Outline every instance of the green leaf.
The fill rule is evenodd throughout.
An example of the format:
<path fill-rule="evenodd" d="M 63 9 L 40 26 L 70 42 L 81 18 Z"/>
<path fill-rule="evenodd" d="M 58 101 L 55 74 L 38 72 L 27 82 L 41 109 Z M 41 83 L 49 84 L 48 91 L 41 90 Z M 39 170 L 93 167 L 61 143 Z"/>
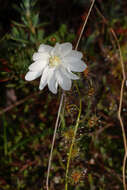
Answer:
<path fill-rule="evenodd" d="M 12 21 L 13 24 L 19 27 L 26 27 L 24 24 L 18 23 L 16 21 Z"/>
<path fill-rule="evenodd" d="M 7 84 L 6 87 L 11 88 L 15 87 L 17 85 L 15 84 Z"/>
<path fill-rule="evenodd" d="M 35 35 L 32 35 L 31 33 L 30 37 L 30 41 L 34 43 L 36 42 L 36 40 Z"/>
<path fill-rule="evenodd" d="M 33 26 L 36 27 L 38 23 L 39 19 L 39 15 L 37 14 L 33 16 L 32 19 Z"/>
<path fill-rule="evenodd" d="M 44 22 L 42 23 L 41 23 L 36 26 L 37 28 L 46 26 L 50 24 L 49 22 Z"/>
<path fill-rule="evenodd" d="M 26 16 L 22 16 L 21 19 L 26 26 L 28 26 L 28 22 L 25 17 Z"/>
<path fill-rule="evenodd" d="M 18 37 L 19 36 L 19 32 L 16 27 L 13 27 L 12 30 L 12 34 L 16 37 Z"/>
<path fill-rule="evenodd" d="M 44 30 L 41 29 L 37 31 L 37 37 L 38 41 L 41 41 L 44 35 Z"/>
<path fill-rule="evenodd" d="M 60 27 L 59 32 L 61 37 L 64 37 L 67 32 L 67 26 L 64 24 L 63 23 Z"/>
<path fill-rule="evenodd" d="M 23 39 L 12 37 L 11 38 L 12 40 L 26 44 L 30 43 L 29 42 Z"/>
<path fill-rule="evenodd" d="M 66 41 L 72 42 L 75 38 L 75 34 L 71 33 L 69 34 L 68 35 Z"/>

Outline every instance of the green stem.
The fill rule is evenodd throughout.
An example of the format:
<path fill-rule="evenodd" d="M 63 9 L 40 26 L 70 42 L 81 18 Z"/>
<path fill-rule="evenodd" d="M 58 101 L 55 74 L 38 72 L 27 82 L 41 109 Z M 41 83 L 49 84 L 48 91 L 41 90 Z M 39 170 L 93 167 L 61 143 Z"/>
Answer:
<path fill-rule="evenodd" d="M 80 121 L 81 112 L 82 108 L 82 102 L 80 98 L 80 106 L 78 115 L 75 127 L 74 134 L 72 140 L 72 142 L 70 148 L 68 157 L 66 170 L 65 181 L 65 190 L 68 190 L 68 175 L 70 163 L 72 152 L 75 141 L 76 136 L 78 128 Z"/>

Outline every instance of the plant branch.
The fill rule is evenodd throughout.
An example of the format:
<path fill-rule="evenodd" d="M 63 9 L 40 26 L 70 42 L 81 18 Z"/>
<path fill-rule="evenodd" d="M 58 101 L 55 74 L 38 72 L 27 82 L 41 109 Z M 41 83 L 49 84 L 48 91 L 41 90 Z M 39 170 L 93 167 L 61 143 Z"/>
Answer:
<path fill-rule="evenodd" d="M 92 9 L 95 2 L 95 0 L 92 0 L 92 2 L 89 10 L 86 18 L 82 27 L 82 29 L 79 36 L 78 40 L 75 47 L 75 49 L 76 51 L 79 45 L 79 41 L 80 42 L 83 32 L 87 23 L 89 17 Z"/>
<path fill-rule="evenodd" d="M 55 126 L 53 137 L 51 148 L 49 160 L 47 173 L 46 184 L 46 189 L 49 190 L 49 176 L 51 167 L 52 157 L 54 147 L 56 135 L 57 130 L 58 126 L 58 124 L 60 116 L 62 105 L 63 104 L 64 92 L 62 92 L 62 93 L 59 106 L 57 117 L 56 121 Z"/>
<path fill-rule="evenodd" d="M 125 171 L 126 166 L 127 152 L 127 142 L 126 137 L 125 130 L 121 114 L 122 106 L 123 98 L 124 86 L 126 78 L 124 66 L 122 54 L 119 42 L 115 33 L 113 29 L 110 29 L 111 32 L 114 37 L 115 41 L 116 40 L 119 51 L 120 57 L 120 63 L 121 65 L 123 78 L 121 84 L 120 94 L 120 98 L 118 112 L 118 119 L 119 119 L 122 131 L 124 146 L 125 151 L 123 163 L 123 182 L 124 190 L 126 190 L 126 183 L 125 174 L 126 176 Z"/>
<path fill-rule="evenodd" d="M 13 104 L 11 104 L 11 105 L 0 110 L 0 115 L 1 115 L 9 111 L 15 107 L 20 105 L 24 103 L 26 101 L 33 97 L 42 93 L 42 91 L 38 91 L 40 92 L 37 92 L 22 99 L 17 101 Z"/>

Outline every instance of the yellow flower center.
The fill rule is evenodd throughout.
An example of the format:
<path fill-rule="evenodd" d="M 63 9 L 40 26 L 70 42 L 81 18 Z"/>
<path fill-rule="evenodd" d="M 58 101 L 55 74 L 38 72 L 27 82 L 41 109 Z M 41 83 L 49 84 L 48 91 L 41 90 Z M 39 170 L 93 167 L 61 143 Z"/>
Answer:
<path fill-rule="evenodd" d="M 57 56 L 51 56 L 49 59 L 49 66 L 54 67 L 54 66 L 58 66 L 60 63 L 60 58 Z"/>

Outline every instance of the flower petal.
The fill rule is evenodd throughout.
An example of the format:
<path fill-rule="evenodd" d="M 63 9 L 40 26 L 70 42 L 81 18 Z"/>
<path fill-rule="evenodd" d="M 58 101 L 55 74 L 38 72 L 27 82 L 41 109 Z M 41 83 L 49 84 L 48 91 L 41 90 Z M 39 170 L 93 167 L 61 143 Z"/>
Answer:
<path fill-rule="evenodd" d="M 48 62 L 44 60 L 40 61 L 42 60 L 39 60 L 35 62 L 29 66 L 29 70 L 32 71 L 41 71 L 45 68 L 48 63 Z"/>
<path fill-rule="evenodd" d="M 56 43 L 55 47 L 52 49 L 51 54 L 52 55 L 54 55 L 62 57 L 62 58 L 67 55 L 72 51 L 72 44 L 70 43 L 64 43 L 62 44 Z"/>
<path fill-rule="evenodd" d="M 26 73 L 28 74 L 25 75 L 25 80 L 30 81 L 31 81 L 37 78 L 41 75 L 41 72 L 34 72 L 30 71 Z"/>
<path fill-rule="evenodd" d="M 55 47 L 52 49 L 51 54 L 52 56 L 56 55 L 54 56 L 60 56 L 60 44 L 58 43 L 56 43 Z"/>
<path fill-rule="evenodd" d="M 55 85 L 56 89 L 58 88 L 58 84 L 57 80 Z"/>
<path fill-rule="evenodd" d="M 71 88 L 72 83 L 70 79 L 66 77 L 66 75 L 61 71 L 63 70 L 59 69 L 57 70 L 56 71 L 56 79 L 58 83 L 62 88 L 62 89 L 66 90 L 70 90 Z"/>
<path fill-rule="evenodd" d="M 70 79 L 74 80 L 78 80 L 79 78 L 79 76 L 78 76 L 70 71 L 69 71 L 65 69 L 63 69 L 63 73 Z"/>
<path fill-rule="evenodd" d="M 81 59 L 84 55 L 80 52 L 75 50 L 72 50 L 72 44 L 67 42 L 62 44 L 56 43 L 55 47 L 52 47 L 48 45 L 42 44 L 40 46 L 38 52 L 34 53 L 33 55 L 33 59 L 34 63 L 32 63 L 29 67 L 29 72 L 26 74 L 25 79 L 29 81 L 33 80 L 42 75 L 40 82 L 39 89 L 42 90 L 48 83 L 48 85 L 49 90 L 56 95 L 58 86 L 59 85 L 65 90 L 70 90 L 72 83 L 71 79 L 72 80 L 76 80 L 80 78 L 72 72 L 71 71 L 77 72 L 81 72 L 85 70 L 87 66 L 86 65 Z M 58 57 L 58 65 L 56 62 Z M 51 57 L 51 62 L 50 60 Z"/>
<path fill-rule="evenodd" d="M 73 58 L 74 59 L 70 58 L 65 58 L 63 65 L 68 69 L 75 72 L 82 72 L 86 69 L 87 65 L 81 60 L 80 60 Z"/>
<path fill-rule="evenodd" d="M 33 56 L 33 61 L 40 60 L 38 59 L 47 60 L 49 58 L 49 54 L 45 52 L 46 53 L 34 53 Z"/>
<path fill-rule="evenodd" d="M 68 55 L 72 50 L 72 44 L 67 42 L 68 43 L 64 43 L 60 45 L 60 52 L 62 56 L 62 57 Z"/>
<path fill-rule="evenodd" d="M 38 52 L 48 52 L 48 53 L 54 48 L 48 45 L 42 44 L 41 44 L 39 48 Z"/>
<path fill-rule="evenodd" d="M 48 79 L 48 87 L 51 92 L 55 94 L 57 93 L 56 79 L 55 76 L 54 70 L 53 68 L 51 72 L 50 70 L 50 75 Z"/>
<path fill-rule="evenodd" d="M 40 82 L 39 90 L 40 89 L 41 90 L 46 86 L 48 78 L 49 72 L 49 67 L 46 67 L 43 72 Z"/>
<path fill-rule="evenodd" d="M 84 56 L 83 55 L 81 52 L 74 50 L 72 50 L 66 57 L 67 59 L 67 57 L 80 59 Z"/>

